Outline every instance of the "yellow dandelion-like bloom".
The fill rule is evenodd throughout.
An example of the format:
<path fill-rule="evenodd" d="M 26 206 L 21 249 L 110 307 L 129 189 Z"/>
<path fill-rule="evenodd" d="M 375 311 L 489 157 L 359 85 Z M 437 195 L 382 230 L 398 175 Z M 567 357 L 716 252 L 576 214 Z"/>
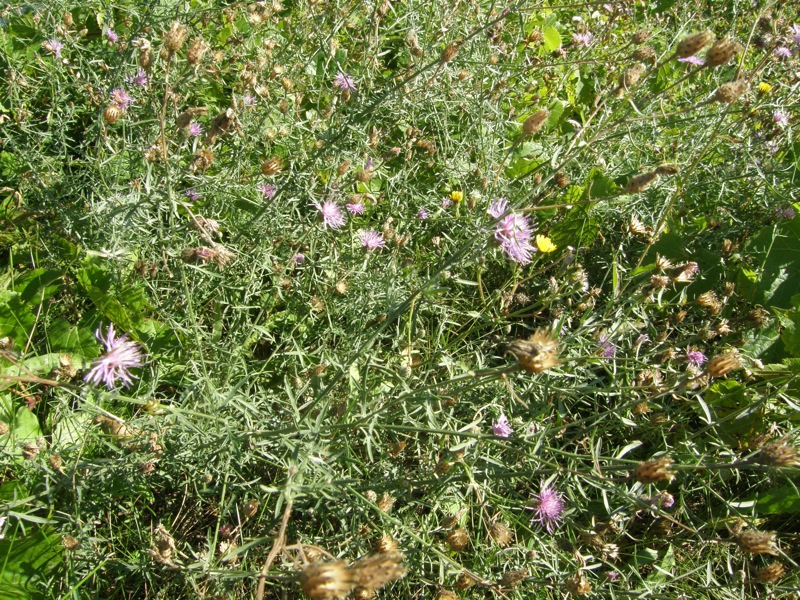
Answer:
<path fill-rule="evenodd" d="M 451 191 L 450 198 L 455 202 L 462 202 L 463 200 L 464 195 L 462 191 L 454 190 L 455 191 Z"/>
<path fill-rule="evenodd" d="M 767 94 L 772 90 L 772 86 L 769 84 L 765 82 L 761 82 L 758 86 L 758 91 L 763 94 Z"/>
<path fill-rule="evenodd" d="M 540 235 L 536 235 L 535 239 L 538 250 L 543 253 L 549 253 L 555 251 L 557 247 L 549 237 Z"/>

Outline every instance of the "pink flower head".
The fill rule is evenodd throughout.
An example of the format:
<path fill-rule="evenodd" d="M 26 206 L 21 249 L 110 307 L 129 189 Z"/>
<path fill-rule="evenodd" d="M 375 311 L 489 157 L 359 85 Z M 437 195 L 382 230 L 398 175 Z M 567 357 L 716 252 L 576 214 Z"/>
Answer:
<path fill-rule="evenodd" d="M 530 244 L 531 234 L 531 224 L 526 216 L 512 212 L 501 219 L 497 224 L 494 236 L 495 240 L 499 243 L 503 252 L 512 260 L 520 264 L 526 264 L 531 262 L 531 254 L 535 248 Z"/>
<path fill-rule="evenodd" d="M 560 493 L 545 484 L 538 495 L 534 495 L 534 500 L 533 505 L 529 508 L 535 512 L 530 522 L 536 522 L 543 526 L 548 533 L 552 534 L 557 526 L 560 525 L 565 507 L 563 497 Z"/>
<path fill-rule="evenodd" d="M 594 40 L 594 36 L 589 31 L 584 33 L 575 33 L 572 37 L 572 41 L 576 46 L 589 47 Z"/>
<path fill-rule="evenodd" d="M 780 46 L 775 49 L 773 53 L 777 58 L 782 59 L 789 59 L 792 57 L 792 53 L 791 49 L 785 46 Z"/>
<path fill-rule="evenodd" d="M 134 85 L 143 87 L 148 85 L 150 80 L 148 73 L 143 68 L 139 68 L 136 76 L 130 76 L 128 79 L 131 84 Z"/>
<path fill-rule="evenodd" d="M 368 250 L 372 250 L 386 247 L 386 242 L 381 234 L 374 230 L 363 230 L 358 232 L 362 247 Z"/>
<path fill-rule="evenodd" d="M 184 191 L 184 195 L 186 196 L 189 201 L 195 201 L 199 199 L 201 197 L 199 193 L 194 190 L 190 188 Z"/>
<path fill-rule="evenodd" d="M 792 41 L 795 46 L 800 46 L 800 24 L 793 24 L 790 28 L 792 32 Z"/>
<path fill-rule="evenodd" d="M 601 357 L 606 358 L 614 358 L 616 354 L 617 347 L 609 339 L 607 335 L 603 335 L 600 339 L 598 345 L 598 350 Z"/>
<path fill-rule="evenodd" d="M 119 38 L 118 34 L 112 29 L 108 27 L 103 30 L 103 33 L 108 40 L 113 43 L 117 42 Z"/>
<path fill-rule="evenodd" d="M 773 111 L 773 122 L 778 125 L 781 126 L 787 125 L 789 123 L 789 119 L 786 113 L 780 110 Z"/>
<path fill-rule="evenodd" d="M 200 136 L 203 132 L 203 125 L 196 121 L 191 121 L 189 125 L 188 132 L 190 136 L 195 137 Z"/>
<path fill-rule="evenodd" d="M 264 183 L 258 188 L 265 200 L 271 200 L 276 194 L 278 190 L 276 186 L 266 183 Z"/>
<path fill-rule="evenodd" d="M 420 208 L 417 214 L 417 219 L 420 220 L 425 220 L 429 217 L 428 213 L 424 208 Z"/>
<path fill-rule="evenodd" d="M 356 203 L 352 203 L 346 204 L 346 208 L 350 214 L 355 215 L 364 215 L 366 208 L 364 204 L 360 202 Z"/>
<path fill-rule="evenodd" d="M 59 40 L 55 38 L 52 38 L 45 41 L 42 45 L 43 48 L 55 56 L 55 57 L 60 58 L 63 47 L 63 43 Z"/>
<path fill-rule="evenodd" d="M 114 104 L 120 109 L 124 111 L 128 110 L 133 103 L 133 99 L 126 91 L 121 88 L 114 88 L 110 93 L 110 101 Z"/>
<path fill-rule="evenodd" d="M 499 437 L 503 438 L 507 438 L 513 433 L 513 429 L 510 425 L 508 418 L 502 413 L 495 423 L 491 426 L 493 434 Z"/>
<path fill-rule="evenodd" d="M 253 107 L 257 105 L 257 100 L 254 96 L 247 94 L 246 93 L 243 97 L 243 102 L 244 106 L 249 107 Z"/>
<path fill-rule="evenodd" d="M 500 218 L 502 215 L 506 213 L 508 204 L 507 200 L 504 198 L 499 198 L 493 201 L 492 201 L 487 211 L 489 215 L 496 219 Z"/>
<path fill-rule="evenodd" d="M 687 351 L 686 356 L 688 363 L 696 367 L 701 367 L 708 360 L 706 356 L 701 351 L 693 350 Z"/>
<path fill-rule="evenodd" d="M 678 62 L 683 62 L 695 66 L 701 66 L 705 65 L 705 61 L 701 58 L 695 55 L 683 58 L 677 58 Z"/>
<path fill-rule="evenodd" d="M 338 89 L 344 91 L 355 92 L 357 88 L 352 77 L 344 72 L 339 71 L 333 81 L 333 86 Z"/>
<path fill-rule="evenodd" d="M 452 203 L 452 202 L 451 198 L 447 197 L 446 197 L 442 199 L 441 205 L 443 209 L 445 209 L 449 207 Z"/>
<path fill-rule="evenodd" d="M 140 344 L 130 341 L 127 334 L 117 337 L 113 324 L 109 324 L 105 338 L 101 332 L 101 325 L 97 330 L 95 334 L 98 340 L 102 342 L 107 352 L 96 361 L 95 365 L 84 378 L 86 382 L 97 384 L 104 383 L 108 389 L 115 389 L 117 380 L 121 381 L 125 387 L 129 387 L 133 382 L 129 369 L 143 366 L 144 358 Z"/>
<path fill-rule="evenodd" d="M 313 204 L 321 213 L 323 220 L 323 226 L 333 229 L 339 229 L 345 224 L 346 218 L 339 205 L 335 202 L 331 200 L 326 200 L 323 204 L 315 203 Z"/>
<path fill-rule="evenodd" d="M 297 253 L 292 256 L 291 261 L 293 265 L 300 265 L 304 263 L 305 263 L 306 259 L 305 255 L 301 253 Z"/>

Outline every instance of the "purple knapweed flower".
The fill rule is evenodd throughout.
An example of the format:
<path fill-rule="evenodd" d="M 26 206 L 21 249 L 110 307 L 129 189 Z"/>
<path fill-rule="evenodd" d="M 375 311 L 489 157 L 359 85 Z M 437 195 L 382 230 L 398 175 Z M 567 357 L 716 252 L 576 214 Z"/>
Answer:
<path fill-rule="evenodd" d="M 639 497 L 642 501 L 656 508 L 668 509 L 674 506 L 674 497 L 669 493 L 665 491 L 662 491 L 653 496 L 645 496 Z"/>
<path fill-rule="evenodd" d="M 512 428 L 507 417 L 502 413 L 494 424 L 492 424 L 491 428 L 494 435 L 503 438 L 508 438 L 513 432 Z"/>
<path fill-rule="evenodd" d="M 583 33 L 577 33 L 573 34 L 572 39 L 573 44 L 584 47 L 589 47 L 594 39 L 593 33 L 588 32 Z"/>
<path fill-rule="evenodd" d="M 775 217 L 779 219 L 793 219 L 796 215 L 796 210 L 790 206 L 785 208 L 775 208 Z"/>
<path fill-rule="evenodd" d="M 243 97 L 243 102 L 244 106 L 249 107 L 253 107 L 257 105 L 257 98 L 251 95 L 247 94 L 246 93 Z"/>
<path fill-rule="evenodd" d="M 487 213 L 491 216 L 496 219 L 500 218 L 507 210 L 507 200 L 504 198 L 498 198 L 490 203 L 490 205 L 487 210 Z"/>
<path fill-rule="evenodd" d="M 695 66 L 701 66 L 705 65 L 705 60 L 695 55 L 676 59 L 680 62 L 688 64 Z"/>
<path fill-rule="evenodd" d="M 190 188 L 184 191 L 184 195 L 186 196 L 189 201 L 195 201 L 199 199 L 201 197 L 199 193 L 194 190 Z"/>
<path fill-rule="evenodd" d="M 133 99 L 126 91 L 121 88 L 115 88 L 109 94 L 111 102 L 119 108 L 124 111 L 128 110 L 133 103 Z"/>
<path fill-rule="evenodd" d="M 794 24 L 790 27 L 792 34 L 792 41 L 795 46 L 800 46 L 800 24 Z"/>
<path fill-rule="evenodd" d="M 366 208 L 364 204 L 360 202 L 356 203 L 350 203 L 346 204 L 346 208 L 350 214 L 355 215 L 364 215 Z"/>
<path fill-rule="evenodd" d="M 52 38 L 45 41 L 42 45 L 43 48 L 58 58 L 62 57 L 61 56 L 61 52 L 63 48 L 63 43 L 59 40 L 55 38 Z"/>
<path fill-rule="evenodd" d="M 104 383 L 108 389 L 115 389 L 117 381 L 121 381 L 124 387 L 129 387 L 133 382 L 129 369 L 144 366 L 144 358 L 140 344 L 130 341 L 127 334 L 117 337 L 113 324 L 109 324 L 105 338 L 101 332 L 101 326 L 99 326 L 95 334 L 97 338 L 105 347 L 106 353 L 97 360 L 94 366 L 84 378 L 87 382 L 96 384 Z"/>
<path fill-rule="evenodd" d="M 494 236 L 495 240 L 499 243 L 502 250 L 511 260 L 520 264 L 526 264 L 531 262 L 531 254 L 535 248 L 530 244 L 531 234 L 531 224 L 526 216 L 512 212 L 501 219 L 497 224 Z"/>
<path fill-rule="evenodd" d="M 619 573 L 615 571 L 611 571 L 606 573 L 606 576 L 609 581 L 613 582 L 617 581 L 618 577 L 619 577 Z"/>
<path fill-rule="evenodd" d="M 335 202 L 331 200 L 326 200 L 323 204 L 315 203 L 313 204 L 321 213 L 323 220 L 323 226 L 333 229 L 338 229 L 344 225 L 346 221 L 346 218 L 339 205 Z"/>
<path fill-rule="evenodd" d="M 200 136 L 203 132 L 203 125 L 196 121 L 191 121 L 188 128 L 188 132 L 190 136 L 195 137 Z"/>
<path fill-rule="evenodd" d="M 551 535 L 559 524 L 560 525 L 565 507 L 563 498 L 561 494 L 546 484 L 538 495 L 534 495 L 534 501 L 532 505 L 529 509 L 534 511 L 534 515 L 530 521 L 538 523 Z"/>
<path fill-rule="evenodd" d="M 305 263 L 306 259 L 305 255 L 301 253 L 297 253 L 292 256 L 291 261 L 293 265 L 300 265 Z"/>
<path fill-rule="evenodd" d="M 600 356 L 604 358 L 614 358 L 616 353 L 617 348 L 615 344 L 610 341 L 607 335 L 602 335 L 599 341 L 598 346 L 598 351 Z"/>
<path fill-rule="evenodd" d="M 258 188 L 265 200 L 271 200 L 276 194 L 278 190 L 276 186 L 266 183 L 264 183 Z"/>
<path fill-rule="evenodd" d="M 788 115 L 784 112 L 780 110 L 773 111 L 773 121 L 776 125 L 781 126 L 788 125 L 789 121 Z"/>
<path fill-rule="evenodd" d="M 386 243 L 382 235 L 378 232 L 374 230 L 363 230 L 358 232 L 362 247 L 368 250 L 372 250 L 386 247 Z"/>
<path fill-rule="evenodd" d="M 451 199 L 452 198 L 446 197 L 442 199 L 441 205 L 443 209 L 445 209 L 449 207 L 453 203 Z"/>
<path fill-rule="evenodd" d="M 424 208 L 420 208 L 416 216 L 417 220 L 425 220 L 429 217 L 428 213 Z"/>
<path fill-rule="evenodd" d="M 357 88 L 352 77 L 349 75 L 341 71 L 339 71 L 335 77 L 333 82 L 333 86 L 343 91 L 355 92 Z"/>
<path fill-rule="evenodd" d="M 689 364 L 699 368 L 708 360 L 704 353 L 700 351 L 694 350 L 688 350 L 686 356 L 686 358 Z"/>
<path fill-rule="evenodd" d="M 150 80 L 149 74 L 143 68 L 138 68 L 137 75 L 128 77 L 128 81 L 133 85 L 143 87 L 148 85 Z"/>
<path fill-rule="evenodd" d="M 792 57 L 792 53 L 791 49 L 785 46 L 780 46 L 775 49 L 773 53 L 776 58 L 783 59 L 789 59 Z"/>
<path fill-rule="evenodd" d="M 103 30 L 103 33 L 108 40 L 113 43 L 117 42 L 119 38 L 118 34 L 112 29 L 108 27 Z"/>

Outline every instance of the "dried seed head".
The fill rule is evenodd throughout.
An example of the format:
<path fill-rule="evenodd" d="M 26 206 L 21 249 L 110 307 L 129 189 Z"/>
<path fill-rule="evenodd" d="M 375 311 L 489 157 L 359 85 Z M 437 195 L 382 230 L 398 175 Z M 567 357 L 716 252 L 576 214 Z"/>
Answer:
<path fill-rule="evenodd" d="M 502 548 L 508 546 L 513 540 L 513 531 L 503 524 L 495 520 L 490 526 L 489 535 L 496 544 Z"/>
<path fill-rule="evenodd" d="M 636 45 L 640 45 L 644 43 L 651 38 L 652 34 L 649 30 L 644 29 L 642 30 L 636 31 L 632 37 L 632 43 Z"/>
<path fill-rule="evenodd" d="M 617 97 L 621 96 L 624 92 L 626 90 L 634 86 L 639 80 L 645 68 L 640 64 L 637 63 L 623 72 L 620 76 L 618 82 Z"/>
<path fill-rule="evenodd" d="M 718 88 L 713 98 L 713 100 L 720 103 L 731 104 L 744 94 L 747 90 L 747 82 L 744 80 L 736 80 L 736 81 L 725 83 Z"/>
<path fill-rule="evenodd" d="M 352 597 L 355 600 L 370 600 L 376 596 L 376 590 L 359 586 L 356 586 L 352 592 Z"/>
<path fill-rule="evenodd" d="M 733 351 L 712 358 L 707 364 L 706 369 L 707 373 L 712 377 L 717 378 L 722 377 L 742 367 L 740 356 L 737 352 Z"/>
<path fill-rule="evenodd" d="M 273 156 L 265 161 L 262 165 L 262 173 L 265 175 L 272 175 L 276 174 L 282 170 L 284 166 L 283 161 L 279 156 Z"/>
<path fill-rule="evenodd" d="M 457 600 L 459 599 L 458 595 L 451 591 L 446 589 L 442 589 L 438 591 L 436 596 L 436 600 Z"/>
<path fill-rule="evenodd" d="M 347 596 L 355 585 L 355 577 L 353 572 L 348 569 L 343 560 L 324 563 L 313 563 L 304 568 L 299 576 L 302 592 L 312 600 L 339 600 Z"/>
<path fill-rule="evenodd" d="M 150 42 L 147 40 L 142 38 L 134 42 L 134 45 L 139 48 L 138 61 L 139 66 L 146 71 L 150 70 L 153 64 L 152 55 L 152 48 Z"/>
<path fill-rule="evenodd" d="M 800 466 L 800 457 L 796 448 L 782 441 L 774 441 L 764 445 L 753 459 L 756 463 L 772 467 L 779 467 Z"/>
<path fill-rule="evenodd" d="M 188 31 L 179 21 L 174 21 L 171 26 L 169 31 L 166 35 L 165 40 L 165 46 L 170 53 L 174 53 L 180 50 L 186 39 Z"/>
<path fill-rule="evenodd" d="M 61 457 L 57 454 L 52 454 L 49 460 L 49 464 L 52 469 L 57 472 L 61 472 L 63 463 Z M 5 423 L 0 422 L 0 427 Z M 0 435 L 2 435 L 2 431 L 0 431 Z"/>
<path fill-rule="evenodd" d="M 557 186 L 562 189 L 566 187 L 570 184 L 570 180 L 568 176 L 562 172 L 558 171 L 554 176 L 554 180 Z"/>
<path fill-rule="evenodd" d="M 660 176 L 669 176 L 677 174 L 680 172 L 680 168 L 674 164 L 666 164 L 656 167 L 655 173 Z"/>
<path fill-rule="evenodd" d="M 704 31 L 684 38 L 678 45 L 676 49 L 675 56 L 678 58 L 687 58 L 696 54 L 706 46 L 713 40 L 713 34 L 709 31 Z"/>
<path fill-rule="evenodd" d="M 738 54 L 742 49 L 741 45 L 737 42 L 728 37 L 716 41 L 706 53 L 706 64 L 710 67 L 714 67 L 722 65 L 728 62 Z"/>
<path fill-rule="evenodd" d="M 471 575 L 466 572 L 461 572 L 456 580 L 455 587 L 460 590 L 465 590 L 470 588 L 474 586 L 478 582 Z"/>
<path fill-rule="evenodd" d="M 632 56 L 636 60 L 645 63 L 651 62 L 655 62 L 656 58 L 656 53 L 654 49 L 650 46 L 643 46 L 636 49 Z"/>
<path fill-rule="evenodd" d="M 533 45 L 538 45 L 543 41 L 544 37 L 542 31 L 538 29 L 533 29 L 528 36 L 526 40 L 528 44 Z"/>
<path fill-rule="evenodd" d="M 191 40 L 187 55 L 187 62 L 191 65 L 196 65 L 200 63 L 205 52 L 209 49 L 209 45 L 204 41 L 202 37 L 196 37 Z"/>
<path fill-rule="evenodd" d="M 451 550 L 458 552 L 466 548 L 469 543 L 470 539 L 468 531 L 462 528 L 458 528 L 449 533 L 447 537 L 447 543 Z"/>
<path fill-rule="evenodd" d="M 244 515 L 245 513 L 246 518 L 250 518 L 256 515 L 257 512 L 260 505 L 259 501 L 255 499 L 250 499 L 245 505 L 243 509 Z"/>
<path fill-rule="evenodd" d="M 403 439 L 398 442 L 391 444 L 388 451 L 391 457 L 395 457 L 400 455 L 405 449 L 407 445 L 407 440 Z"/>
<path fill-rule="evenodd" d="M 103 113 L 103 118 L 108 124 L 112 124 L 118 121 L 124 114 L 124 110 L 117 105 L 112 103 L 106 106 Z"/>
<path fill-rule="evenodd" d="M 208 169 L 212 165 L 214 156 L 209 150 L 203 149 L 196 154 L 192 164 L 192 171 L 204 171 Z"/>
<path fill-rule="evenodd" d="M 770 319 L 770 314 L 766 310 L 761 307 L 756 307 L 747 313 L 746 318 L 749 321 L 756 327 L 760 329 L 764 327 L 769 323 Z"/>
<path fill-rule="evenodd" d="M 335 284 L 334 288 L 334 292 L 338 295 L 343 296 L 347 294 L 349 290 L 349 285 L 346 280 L 342 279 Z"/>
<path fill-rule="evenodd" d="M 456 41 L 448 45 L 443 52 L 440 59 L 442 63 L 446 63 L 451 61 L 454 58 L 463 42 L 463 40 L 456 40 Z"/>
<path fill-rule="evenodd" d="M 592 587 L 591 584 L 581 571 L 579 571 L 565 581 L 565 585 L 567 592 L 573 595 L 580 596 L 588 595 L 591 591 Z"/>
<path fill-rule="evenodd" d="M 539 111 L 527 118 L 523 124 L 522 130 L 523 136 L 529 136 L 534 134 L 541 130 L 542 127 L 550 116 L 549 110 L 546 108 L 541 108 Z"/>
<path fill-rule="evenodd" d="M 674 479 L 675 475 L 670 468 L 673 463 L 672 459 L 668 457 L 660 457 L 660 458 L 640 463 L 635 469 L 634 474 L 634 478 L 641 483 L 646 484 L 655 483 L 659 481 L 667 481 L 671 482 Z"/>
<path fill-rule="evenodd" d="M 158 562 L 169 566 L 173 565 L 172 558 L 175 554 L 176 550 L 176 544 L 174 539 L 163 525 L 159 524 L 154 531 L 154 542 L 152 547 L 148 550 L 148 554 Z"/>
<path fill-rule="evenodd" d="M 540 373 L 558 365 L 559 342 L 543 329 L 538 329 L 526 340 L 516 340 L 510 343 L 508 349 L 515 357 L 522 368 L 528 373 Z"/>
<path fill-rule="evenodd" d="M 757 570 L 755 574 L 755 579 L 762 583 L 775 583 L 785 575 L 785 567 L 779 562 L 774 562 L 767 566 Z"/>
<path fill-rule="evenodd" d="M 386 513 L 390 512 L 395 502 L 395 498 L 394 498 L 386 491 L 377 502 L 377 507 L 381 512 Z"/>
<path fill-rule="evenodd" d="M 380 540 L 376 544 L 375 548 L 378 553 L 385 554 L 393 553 L 397 551 L 398 545 L 396 540 L 388 533 L 384 532 Z"/>
<path fill-rule="evenodd" d="M 717 314 L 721 310 L 722 304 L 718 298 L 714 291 L 709 290 L 697 297 L 695 301 L 698 305 L 709 310 L 713 314 Z"/>
<path fill-rule="evenodd" d="M 513 588 L 522 582 L 528 575 L 527 569 L 518 569 L 520 570 L 507 571 L 498 581 L 498 585 L 505 588 Z"/>
<path fill-rule="evenodd" d="M 359 560 L 350 567 L 357 585 L 368 590 L 378 590 L 390 582 L 405 577 L 406 570 L 403 564 L 403 554 L 395 552 L 395 553 L 369 555 Z"/>
<path fill-rule="evenodd" d="M 736 540 L 741 549 L 746 553 L 751 554 L 767 554 L 775 556 L 779 554 L 774 544 L 776 535 L 775 532 L 761 532 L 753 530 L 747 530 L 739 535 Z"/>
<path fill-rule="evenodd" d="M 349 169 L 351 164 L 349 160 L 343 160 L 338 166 L 336 171 L 338 176 L 342 176 L 347 173 Z"/>
<path fill-rule="evenodd" d="M 687 283 L 693 281 L 695 276 L 699 270 L 699 268 L 696 262 L 688 262 L 678 268 L 678 272 L 673 275 L 673 281 L 677 283 Z"/>
<path fill-rule="evenodd" d="M 630 194 L 642 192 L 653 183 L 658 177 L 655 172 L 648 172 L 632 177 L 625 186 L 625 192 Z"/>

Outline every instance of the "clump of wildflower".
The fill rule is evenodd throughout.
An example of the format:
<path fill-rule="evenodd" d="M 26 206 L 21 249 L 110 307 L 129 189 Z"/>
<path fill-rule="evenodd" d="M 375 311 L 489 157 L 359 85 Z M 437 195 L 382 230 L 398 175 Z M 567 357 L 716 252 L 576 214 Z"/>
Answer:
<path fill-rule="evenodd" d="M 557 249 L 556 245 L 549 237 L 541 235 L 536 235 L 535 239 L 537 248 L 539 252 L 546 253 L 551 253 Z"/>
<path fill-rule="evenodd" d="M 382 235 L 378 232 L 374 230 L 363 230 L 358 233 L 362 247 L 368 250 L 372 250 L 386 247 L 386 243 Z"/>
<path fill-rule="evenodd" d="M 63 43 L 59 40 L 55 38 L 52 38 L 45 41 L 42 45 L 44 49 L 54 55 L 56 58 L 60 58 L 63 47 Z"/>
<path fill-rule="evenodd" d="M 573 44 L 577 46 L 585 47 L 589 47 L 593 41 L 594 37 L 592 33 L 588 32 L 582 32 L 573 34 L 572 39 Z"/>
<path fill-rule="evenodd" d="M 117 336 L 113 324 L 109 324 L 104 338 L 99 326 L 94 335 L 105 347 L 106 353 L 97 360 L 95 365 L 83 379 L 88 382 L 97 384 L 104 383 L 108 389 L 116 389 L 117 381 L 121 381 L 124 387 L 129 387 L 133 382 L 129 369 L 144 366 L 144 357 L 141 347 L 138 343 L 128 340 L 128 335 Z"/>
<path fill-rule="evenodd" d="M 520 264 L 526 264 L 531 262 L 531 254 L 534 249 L 531 243 L 531 225 L 527 216 L 512 212 L 498 221 L 494 236 L 503 251 L 509 259 Z"/>
<path fill-rule="evenodd" d="M 351 203 L 346 204 L 346 208 L 350 214 L 355 215 L 363 215 L 366 209 L 365 205 L 361 202 L 357 202 Z"/>
<path fill-rule="evenodd" d="M 277 193 L 278 189 L 275 185 L 264 183 L 258 189 L 261 194 L 265 200 L 271 200 Z"/>
<path fill-rule="evenodd" d="M 354 92 L 357 90 L 356 86 L 352 77 L 344 72 L 340 70 L 335 77 L 333 82 L 333 86 L 341 91 Z"/>
<path fill-rule="evenodd" d="M 493 434 L 498 437 L 504 438 L 508 438 L 513 432 L 513 430 L 506 415 L 502 414 L 497 420 L 491 427 Z"/>
<path fill-rule="evenodd" d="M 672 481 L 676 475 L 671 471 L 672 459 L 668 457 L 663 457 L 640 463 L 635 469 L 634 474 L 634 478 L 641 483 L 646 484 L 655 483 L 659 481 Z"/>
<path fill-rule="evenodd" d="M 323 220 L 323 226 L 333 229 L 339 229 L 345 224 L 346 218 L 339 205 L 335 202 L 331 200 L 326 200 L 323 204 L 315 203 L 313 204 L 319 211 Z"/>
<path fill-rule="evenodd" d="M 547 485 L 541 488 L 539 494 L 534 495 L 532 505 L 528 508 L 534 512 L 531 522 L 539 523 L 551 535 L 562 521 L 565 508 L 563 497 L 559 492 Z"/>

